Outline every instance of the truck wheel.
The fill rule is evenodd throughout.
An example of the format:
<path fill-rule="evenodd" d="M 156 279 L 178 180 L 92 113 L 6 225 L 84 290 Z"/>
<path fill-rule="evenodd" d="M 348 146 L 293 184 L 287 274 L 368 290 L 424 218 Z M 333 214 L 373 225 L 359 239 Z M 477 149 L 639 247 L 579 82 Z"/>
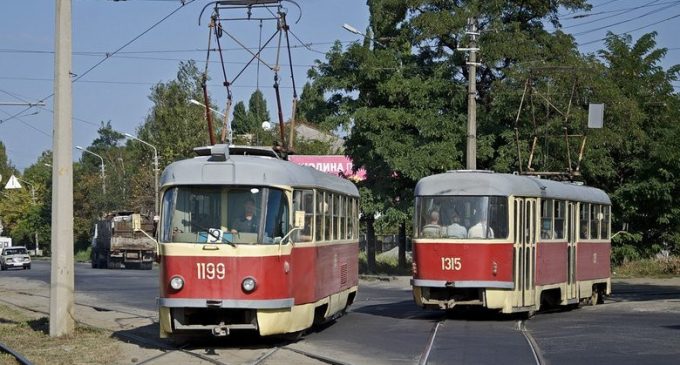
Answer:
<path fill-rule="evenodd" d="M 2 270 L 3 271 L 7 269 L 5 265 L 0 265 L 0 270 Z"/>
<path fill-rule="evenodd" d="M 151 262 L 145 262 L 141 264 L 141 269 L 144 270 L 151 270 L 153 265 L 153 263 Z"/>

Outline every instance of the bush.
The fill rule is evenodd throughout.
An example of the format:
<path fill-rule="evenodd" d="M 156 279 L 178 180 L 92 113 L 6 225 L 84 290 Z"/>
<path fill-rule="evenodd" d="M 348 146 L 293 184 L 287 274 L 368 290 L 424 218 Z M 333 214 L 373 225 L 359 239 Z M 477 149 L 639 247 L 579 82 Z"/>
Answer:
<path fill-rule="evenodd" d="M 400 268 L 398 264 L 398 258 L 394 256 L 376 255 L 376 268 L 375 272 L 371 273 L 368 272 L 367 255 L 365 251 L 361 251 L 359 255 L 359 274 L 366 274 L 389 275 L 397 275 L 401 276 L 406 275 L 412 275 L 412 266 L 411 261 L 407 255 L 407 267 Z"/>
<path fill-rule="evenodd" d="M 661 277 L 680 276 L 680 257 L 671 256 L 669 257 L 664 257 L 638 260 L 634 261 L 628 261 L 623 263 L 619 266 L 615 267 L 613 271 L 617 277 Z"/>
<path fill-rule="evenodd" d="M 91 246 L 89 246 L 84 250 L 83 250 L 76 252 L 74 256 L 74 260 L 77 262 L 89 262 L 91 258 Z"/>

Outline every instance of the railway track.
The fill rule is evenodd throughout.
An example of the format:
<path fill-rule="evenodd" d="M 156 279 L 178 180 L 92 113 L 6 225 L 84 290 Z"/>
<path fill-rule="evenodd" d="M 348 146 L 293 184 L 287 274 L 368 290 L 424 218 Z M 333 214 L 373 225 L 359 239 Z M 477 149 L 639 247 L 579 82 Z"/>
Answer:
<path fill-rule="evenodd" d="M 519 320 L 515 323 L 514 330 L 520 333 L 525 339 L 533 358 L 533 362 L 537 365 L 543 365 L 547 364 L 546 360 L 544 359 L 537 343 L 531 334 L 531 333 L 526 327 L 526 320 Z M 446 322 L 448 318 L 444 317 L 437 320 L 433 325 L 430 335 L 418 360 L 418 365 L 427 365 L 434 348 L 440 329 Z"/>
<path fill-rule="evenodd" d="M 268 360 L 281 351 L 286 351 L 294 353 L 319 361 L 320 363 L 332 365 L 352 365 L 345 362 L 339 361 L 320 354 L 302 350 L 291 347 L 290 344 L 282 345 L 277 345 L 255 359 L 244 362 L 228 362 L 205 355 L 202 353 L 209 353 L 215 347 L 196 347 L 189 350 L 186 345 L 182 346 L 175 346 L 161 340 L 148 338 L 125 332 L 116 332 L 109 329 L 94 326 L 87 324 L 88 326 L 111 332 L 113 336 L 122 340 L 145 346 L 145 347 L 162 351 L 162 353 L 154 355 L 144 359 L 138 359 L 136 363 L 139 365 L 144 364 L 153 364 L 157 361 L 164 362 L 169 355 L 178 353 L 195 358 L 214 365 L 233 365 L 237 364 L 258 365 L 264 364 Z M 124 314 L 128 314 L 137 318 L 142 318 L 152 320 L 156 319 L 148 316 L 141 316 L 136 313 L 123 311 L 116 309 L 76 302 L 76 305 L 83 307 L 88 307 L 101 312 L 113 311 Z M 20 354 L 0 342 L 0 351 L 14 356 L 21 365 L 31 365 L 33 364 Z M 38 309 L 16 304 L 6 300 L 0 299 L 0 302 L 6 303 L 21 309 L 48 316 L 49 313 Z M 44 297 L 40 295 L 32 293 L 22 292 L 23 295 L 31 296 Z M 78 322 L 80 325 L 85 323 Z"/>

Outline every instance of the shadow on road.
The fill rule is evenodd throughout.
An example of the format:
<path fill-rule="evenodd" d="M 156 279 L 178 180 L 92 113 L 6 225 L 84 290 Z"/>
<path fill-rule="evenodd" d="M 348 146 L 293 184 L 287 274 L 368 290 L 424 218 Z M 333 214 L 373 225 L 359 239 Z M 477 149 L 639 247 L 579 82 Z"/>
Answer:
<path fill-rule="evenodd" d="M 680 299 L 680 287 L 676 286 L 629 283 L 612 283 L 612 294 L 608 299 L 614 302 L 648 301 L 671 299 Z"/>
<path fill-rule="evenodd" d="M 222 337 L 215 337 L 206 331 L 204 335 L 178 335 L 171 338 L 163 339 L 159 338 L 159 325 L 156 323 L 127 330 L 114 331 L 112 337 L 141 347 L 150 349 L 173 350 L 179 349 L 188 351 L 203 350 L 209 355 L 211 351 L 219 349 L 266 349 L 285 346 L 298 341 L 305 335 L 298 333 L 275 336 L 262 337 L 251 331 L 232 331 L 230 336 Z M 334 321 L 312 327 L 305 334 L 319 332 L 333 325 Z"/>

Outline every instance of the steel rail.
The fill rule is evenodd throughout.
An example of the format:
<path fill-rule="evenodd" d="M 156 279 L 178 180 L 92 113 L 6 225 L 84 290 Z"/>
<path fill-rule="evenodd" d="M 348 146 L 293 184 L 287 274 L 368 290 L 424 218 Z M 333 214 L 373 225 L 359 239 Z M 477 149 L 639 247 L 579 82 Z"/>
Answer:
<path fill-rule="evenodd" d="M 535 340 L 531 334 L 526 328 L 524 319 L 517 322 L 517 330 L 521 332 L 526 340 L 531 350 L 536 364 L 539 365 L 547 364 L 546 360 L 543 357 L 539 347 Z"/>
<path fill-rule="evenodd" d="M 443 319 L 436 322 L 431 333 L 426 346 L 421 355 L 418 362 L 419 365 L 426 365 L 430 355 L 438 330 L 440 326 L 446 319 Z"/>

